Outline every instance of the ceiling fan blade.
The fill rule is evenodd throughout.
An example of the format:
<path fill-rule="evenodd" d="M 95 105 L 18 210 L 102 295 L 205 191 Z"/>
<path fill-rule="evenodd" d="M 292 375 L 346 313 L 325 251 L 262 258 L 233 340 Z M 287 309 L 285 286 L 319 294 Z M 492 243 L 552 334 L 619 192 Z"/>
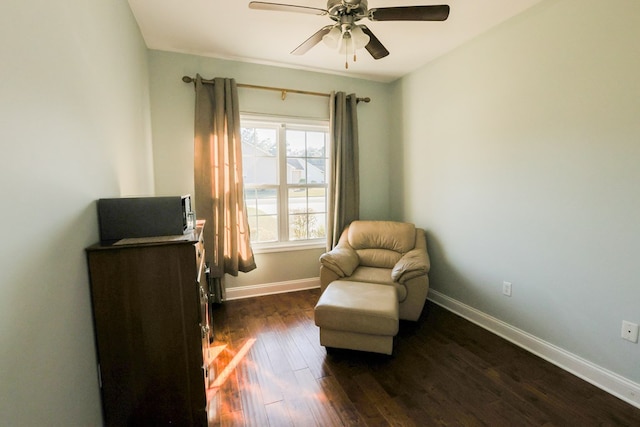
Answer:
<path fill-rule="evenodd" d="M 256 1 L 252 1 L 248 4 L 250 9 L 261 10 L 276 11 L 293 12 L 310 14 L 319 15 L 326 15 L 327 11 L 323 9 L 311 7 L 285 4 Z"/>
<path fill-rule="evenodd" d="M 370 37 L 370 41 L 365 47 L 366 49 L 371 55 L 375 60 L 380 59 L 389 55 L 389 51 L 385 48 L 376 36 L 365 26 L 361 25 L 362 31 Z"/>
<path fill-rule="evenodd" d="M 319 30 L 305 41 L 292 51 L 291 54 L 298 55 L 303 55 L 322 40 L 323 36 L 327 34 L 331 29 L 334 25 L 327 25 Z"/>
<path fill-rule="evenodd" d="M 427 6 L 412 6 L 394 7 L 376 8 L 370 9 L 368 18 L 373 21 L 443 21 L 447 19 L 451 8 L 447 5 L 429 5 Z"/>

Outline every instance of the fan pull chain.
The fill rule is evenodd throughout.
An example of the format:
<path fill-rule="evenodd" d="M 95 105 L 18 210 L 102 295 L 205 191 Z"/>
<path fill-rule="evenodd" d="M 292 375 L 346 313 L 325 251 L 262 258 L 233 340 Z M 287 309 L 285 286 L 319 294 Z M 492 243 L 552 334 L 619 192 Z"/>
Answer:
<path fill-rule="evenodd" d="M 346 52 L 345 55 L 345 69 L 347 69 L 349 68 L 348 63 L 348 52 Z M 357 55 L 355 51 L 354 50 L 353 61 L 354 63 L 357 62 Z"/>

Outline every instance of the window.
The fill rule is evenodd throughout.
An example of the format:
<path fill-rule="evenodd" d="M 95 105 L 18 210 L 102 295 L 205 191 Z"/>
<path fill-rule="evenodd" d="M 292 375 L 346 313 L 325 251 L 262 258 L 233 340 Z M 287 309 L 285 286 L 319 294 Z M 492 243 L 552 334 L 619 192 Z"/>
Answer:
<path fill-rule="evenodd" d="M 328 150 L 329 138 L 327 121 L 268 118 L 259 118 L 242 115 L 241 122 L 245 197 L 251 232 L 251 242 L 258 247 L 298 244 L 315 242 L 324 243 L 326 235 Z"/>

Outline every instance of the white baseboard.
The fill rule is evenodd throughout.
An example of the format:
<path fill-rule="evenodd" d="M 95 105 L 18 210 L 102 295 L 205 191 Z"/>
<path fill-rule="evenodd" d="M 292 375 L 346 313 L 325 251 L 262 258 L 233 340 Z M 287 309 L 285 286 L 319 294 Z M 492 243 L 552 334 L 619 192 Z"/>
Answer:
<path fill-rule="evenodd" d="M 320 279 L 319 278 L 313 278 L 263 284 L 237 287 L 226 288 L 226 296 L 225 300 L 231 300 L 247 298 L 266 295 L 276 294 L 318 288 L 320 287 Z"/>
<path fill-rule="evenodd" d="M 463 303 L 430 288 L 429 293 L 429 300 L 458 315 L 544 359 L 636 407 L 640 408 L 640 385 L 577 356 L 567 351 Z"/>

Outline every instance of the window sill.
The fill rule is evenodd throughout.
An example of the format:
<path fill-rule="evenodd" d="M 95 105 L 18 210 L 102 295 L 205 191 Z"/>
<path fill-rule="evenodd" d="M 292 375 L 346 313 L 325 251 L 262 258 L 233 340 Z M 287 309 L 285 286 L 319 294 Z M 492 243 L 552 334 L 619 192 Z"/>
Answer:
<path fill-rule="evenodd" d="M 300 243 L 284 242 L 280 243 L 266 244 L 260 245 L 256 244 L 252 245 L 252 247 L 254 254 L 269 253 L 286 252 L 290 252 L 313 249 L 326 248 L 326 243 L 323 239 L 322 241 L 315 241 Z"/>

